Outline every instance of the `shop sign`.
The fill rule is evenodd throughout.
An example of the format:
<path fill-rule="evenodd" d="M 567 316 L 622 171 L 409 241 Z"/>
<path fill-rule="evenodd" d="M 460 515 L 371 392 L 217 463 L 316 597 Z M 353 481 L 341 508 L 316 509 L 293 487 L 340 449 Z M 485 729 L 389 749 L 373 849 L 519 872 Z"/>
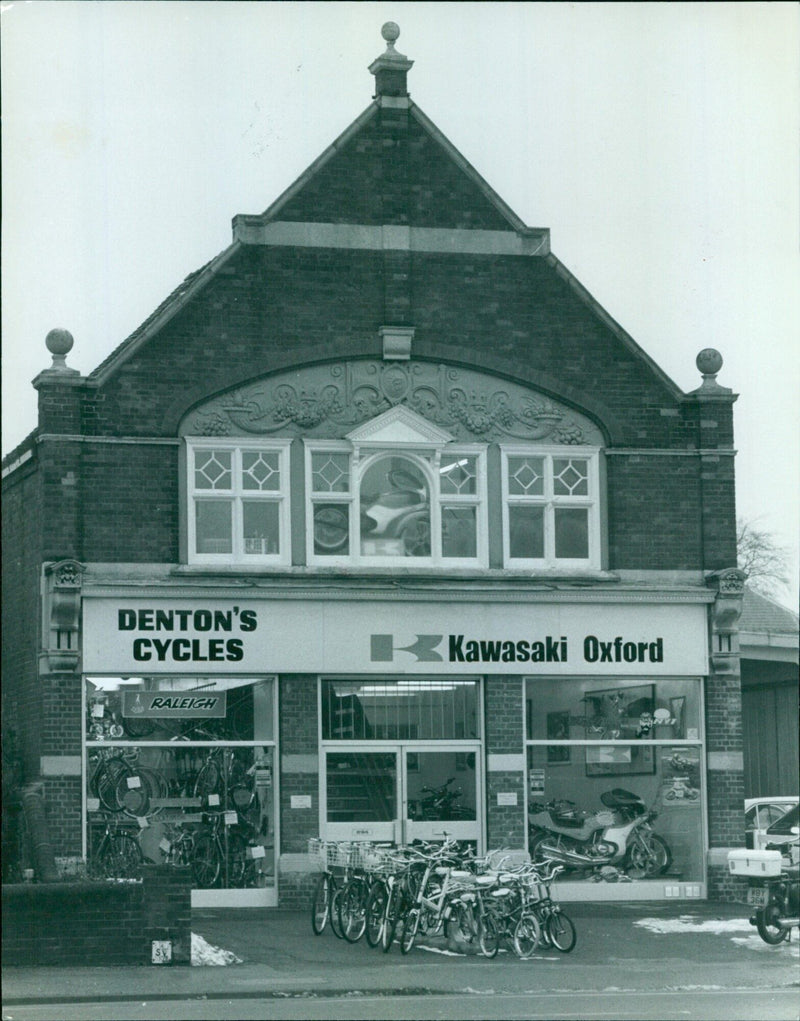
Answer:
<path fill-rule="evenodd" d="M 166 717 L 179 718 L 226 718 L 226 691 L 209 694 L 199 692 L 189 692 L 183 691 L 136 692 L 123 692 L 122 715 L 126 718 L 157 718 L 162 719 Z"/>
<path fill-rule="evenodd" d="M 702 675 L 708 672 L 706 604 L 699 602 L 676 603 L 544 602 L 464 603 L 352 599 L 238 601 L 83 598 L 83 663 L 87 673 L 158 674 L 272 672 L 317 672 L 458 675 L 474 674 L 656 676 Z M 189 715 L 190 706 L 166 703 L 149 715 Z M 207 708 L 214 695 L 196 704 L 197 715 L 224 715 L 224 710 Z M 158 694 L 184 699 L 191 694 L 184 691 Z"/>

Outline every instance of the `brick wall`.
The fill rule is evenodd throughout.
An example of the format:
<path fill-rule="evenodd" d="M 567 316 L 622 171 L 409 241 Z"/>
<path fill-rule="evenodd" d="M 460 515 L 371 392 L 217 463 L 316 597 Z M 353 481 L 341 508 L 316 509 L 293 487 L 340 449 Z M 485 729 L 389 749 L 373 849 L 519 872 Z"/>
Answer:
<path fill-rule="evenodd" d="M 295 675 L 280 677 L 280 744 L 282 763 L 280 800 L 281 804 L 281 854 L 306 852 L 308 839 L 319 835 L 317 685 L 315 676 Z M 292 794 L 311 796 L 311 808 L 299 809 L 290 807 Z M 316 759 L 316 771 L 310 771 Z"/>
<path fill-rule="evenodd" d="M 492 757 L 496 755 L 517 755 L 522 765 L 524 754 L 523 726 L 524 716 L 523 679 L 517 677 L 487 677 L 484 686 L 486 735 L 485 742 L 488 764 L 486 775 L 487 835 L 489 848 L 525 846 L 524 819 L 525 779 L 523 770 L 492 769 Z M 517 794 L 517 805 L 498 805 L 498 794 Z"/>
<path fill-rule="evenodd" d="M 2 489 L 3 514 L 2 519 L 2 708 L 4 749 L 12 731 L 16 736 L 16 743 L 23 760 L 23 781 L 38 776 L 41 747 L 42 694 L 38 679 L 38 662 L 40 606 L 39 593 L 40 576 L 39 557 L 42 515 L 41 478 L 37 471 L 36 455 L 4 482 Z"/>
<path fill-rule="evenodd" d="M 173 945 L 173 963 L 188 964 L 191 959 L 191 891 L 189 870 L 162 866 L 143 866 L 143 881 L 90 883 L 84 882 L 4 886 L 2 892 L 3 938 L 3 965 L 109 966 L 151 963 L 151 946 L 153 940 L 170 940 Z"/>

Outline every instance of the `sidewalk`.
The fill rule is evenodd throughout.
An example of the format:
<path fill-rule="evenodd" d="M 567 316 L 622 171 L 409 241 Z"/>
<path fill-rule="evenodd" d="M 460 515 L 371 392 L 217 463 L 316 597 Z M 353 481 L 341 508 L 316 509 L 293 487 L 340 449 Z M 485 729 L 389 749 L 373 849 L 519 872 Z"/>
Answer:
<path fill-rule="evenodd" d="M 454 953 L 442 939 L 421 939 L 408 956 L 402 956 L 396 944 L 387 955 L 360 942 L 354 946 L 336 939 L 328 929 L 318 938 L 312 932 L 308 914 L 275 910 L 195 910 L 192 931 L 213 945 L 234 953 L 243 963 L 220 967 L 34 968 L 4 968 L 3 1004 L 124 1000 L 275 996 L 325 996 L 362 991 L 399 992 L 531 991 L 670 990 L 694 988 L 774 988 L 798 985 L 798 941 L 769 948 L 748 923 L 744 905 L 683 903 L 565 904 L 579 936 L 574 951 L 566 956 L 544 949 L 528 961 L 518 961 L 510 950 L 493 960 Z"/>

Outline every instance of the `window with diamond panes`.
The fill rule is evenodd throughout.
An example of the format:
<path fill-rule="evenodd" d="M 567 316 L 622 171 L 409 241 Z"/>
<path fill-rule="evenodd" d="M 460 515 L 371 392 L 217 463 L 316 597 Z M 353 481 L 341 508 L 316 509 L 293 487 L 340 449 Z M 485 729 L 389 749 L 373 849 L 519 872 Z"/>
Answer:
<path fill-rule="evenodd" d="M 320 451 L 311 454 L 311 474 L 313 537 L 313 553 L 319 557 L 348 556 L 350 549 L 350 456 L 348 452 L 334 451 Z"/>
<path fill-rule="evenodd" d="M 599 531 L 597 491 L 597 459 L 595 454 L 569 455 L 506 449 L 504 461 L 505 518 L 504 548 L 506 562 L 532 562 L 573 566 L 599 566 Z"/>
<path fill-rule="evenodd" d="M 273 445 L 221 445 L 218 440 L 213 447 L 189 444 L 189 472 L 192 504 L 189 523 L 189 553 L 192 561 L 217 561 L 223 558 L 232 562 L 253 562 L 256 558 L 276 562 L 287 562 L 288 555 L 288 441 Z"/>
<path fill-rule="evenodd" d="M 405 452 L 401 448 L 364 452 L 353 464 L 350 446 L 338 441 L 317 441 L 307 447 L 306 474 L 310 509 L 309 562 L 378 564 L 404 558 L 422 565 L 485 561 L 487 546 L 485 516 L 485 473 L 483 449 L 446 450 L 439 455 Z"/>

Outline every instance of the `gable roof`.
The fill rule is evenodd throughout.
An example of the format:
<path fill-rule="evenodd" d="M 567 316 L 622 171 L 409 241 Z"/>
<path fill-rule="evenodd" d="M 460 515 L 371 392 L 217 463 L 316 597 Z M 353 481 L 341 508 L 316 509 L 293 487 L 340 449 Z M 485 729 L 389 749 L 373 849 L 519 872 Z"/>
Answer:
<path fill-rule="evenodd" d="M 422 250 L 483 252 L 481 245 L 488 245 L 487 253 L 541 257 L 577 298 L 665 388 L 677 401 L 687 398 L 681 389 L 609 314 L 550 251 L 548 228 L 528 228 L 412 100 L 404 100 L 409 124 L 407 131 L 391 133 L 393 138 L 406 138 L 406 150 L 427 145 L 424 161 L 417 152 L 414 170 L 427 176 L 425 183 L 410 186 L 424 193 L 434 171 L 449 176 L 440 192 L 440 197 L 458 187 L 462 195 L 457 203 L 448 204 L 418 195 L 412 220 L 425 214 L 435 217 L 432 228 L 395 219 L 393 226 L 384 222 L 385 205 L 381 205 L 381 190 L 386 183 L 378 175 L 376 189 L 362 189 L 361 211 L 372 223 L 354 222 L 333 185 L 339 186 L 357 204 L 357 188 L 348 184 L 348 159 L 378 159 L 379 144 L 386 132 L 379 131 L 386 97 L 375 99 L 263 214 L 255 215 L 240 214 L 233 218 L 233 243 L 199 270 L 187 277 L 87 378 L 88 385 L 99 386 L 209 284 L 230 258 L 246 244 L 305 245 L 304 232 L 308 227 L 319 237 L 312 243 L 326 247 L 417 247 Z M 388 187 L 407 188 L 409 183 L 398 173 Z M 374 210 L 366 208 L 372 192 L 377 196 Z M 340 242 L 343 230 L 351 232 L 344 244 Z"/>

